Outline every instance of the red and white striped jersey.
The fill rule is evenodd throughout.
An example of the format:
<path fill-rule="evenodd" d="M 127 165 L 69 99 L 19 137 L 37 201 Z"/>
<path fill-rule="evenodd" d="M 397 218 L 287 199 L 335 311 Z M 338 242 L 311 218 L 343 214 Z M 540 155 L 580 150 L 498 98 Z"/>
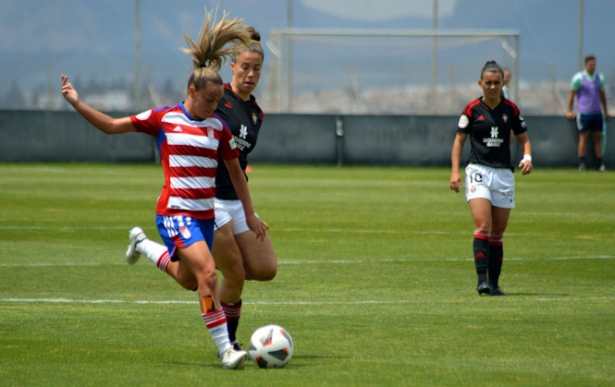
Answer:
<path fill-rule="evenodd" d="M 165 180 L 161 195 L 158 199 L 156 213 L 165 216 L 185 215 L 198 219 L 214 219 L 215 180 L 219 154 L 224 159 L 238 158 L 239 154 L 230 131 L 222 120 L 215 116 L 202 120 L 195 120 L 187 112 L 182 103 L 171 107 L 155 108 L 130 117 L 137 132 L 145 133 L 157 138 Z"/>

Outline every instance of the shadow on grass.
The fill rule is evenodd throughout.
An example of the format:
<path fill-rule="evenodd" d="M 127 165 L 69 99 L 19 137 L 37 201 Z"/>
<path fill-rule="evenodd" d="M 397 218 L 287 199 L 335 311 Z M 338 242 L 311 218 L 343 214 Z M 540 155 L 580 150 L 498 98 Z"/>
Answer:
<path fill-rule="evenodd" d="M 296 368 L 308 366 L 313 366 L 319 364 L 320 360 L 339 359 L 351 358 L 348 356 L 335 356 L 313 355 L 294 355 L 290 363 L 293 364 L 288 368 Z M 200 363 L 178 362 L 166 362 L 162 364 L 168 365 L 181 366 L 194 367 L 218 369 L 221 368 L 221 364 L 215 361 L 211 363 Z M 248 367 L 257 366 L 254 362 L 250 360 L 246 360 L 244 367 Z"/>

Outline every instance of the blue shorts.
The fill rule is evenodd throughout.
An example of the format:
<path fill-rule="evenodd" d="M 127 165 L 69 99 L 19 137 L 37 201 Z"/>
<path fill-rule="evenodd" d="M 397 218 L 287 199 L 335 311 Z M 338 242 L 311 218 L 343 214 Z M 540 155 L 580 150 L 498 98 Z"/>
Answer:
<path fill-rule="evenodd" d="M 578 131 L 582 132 L 585 131 L 598 132 L 602 132 L 604 126 L 603 113 L 592 113 L 588 114 L 584 113 L 578 113 L 576 119 Z"/>
<path fill-rule="evenodd" d="M 188 216 L 168 216 L 156 215 L 156 222 L 159 233 L 168 250 L 171 261 L 179 261 L 179 257 L 175 254 L 177 248 L 184 248 L 188 247 L 194 243 L 200 241 L 205 241 L 211 251 L 212 250 L 214 234 L 214 219 L 202 220 L 194 219 Z"/>

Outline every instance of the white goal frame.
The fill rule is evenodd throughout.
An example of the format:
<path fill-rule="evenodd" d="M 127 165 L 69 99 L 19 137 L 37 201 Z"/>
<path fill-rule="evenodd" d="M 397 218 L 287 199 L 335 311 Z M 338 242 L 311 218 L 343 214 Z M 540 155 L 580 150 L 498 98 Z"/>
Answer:
<path fill-rule="evenodd" d="M 453 37 L 470 38 L 486 38 L 490 39 L 501 38 L 502 47 L 510 55 L 514 62 L 513 73 L 514 93 L 513 100 L 518 101 L 519 83 L 519 54 L 520 50 L 519 39 L 520 35 L 517 30 L 386 30 L 319 29 L 308 29 L 288 28 L 290 29 L 274 30 L 270 32 L 270 38 L 267 42 L 267 46 L 274 57 L 276 64 L 275 85 L 272 91 L 275 96 L 274 110 L 281 112 L 292 112 L 293 86 L 293 51 L 292 38 L 299 37 L 432 37 L 432 90 L 436 90 L 438 63 L 437 57 L 438 47 L 438 38 L 449 38 Z M 508 42 L 511 38 L 513 41 L 512 45 Z"/>

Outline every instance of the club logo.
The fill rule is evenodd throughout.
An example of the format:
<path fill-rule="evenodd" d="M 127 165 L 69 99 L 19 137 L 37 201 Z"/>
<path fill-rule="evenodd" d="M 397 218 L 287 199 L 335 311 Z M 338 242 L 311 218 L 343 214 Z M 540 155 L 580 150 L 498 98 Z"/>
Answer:
<path fill-rule="evenodd" d="M 246 139 L 248 132 L 248 127 L 242 124 L 239 131 L 239 137 L 243 139 Z"/>
<path fill-rule="evenodd" d="M 184 239 L 190 239 L 191 237 L 191 233 L 187 227 L 185 226 L 181 226 L 179 230 L 181 234 Z"/>
<path fill-rule="evenodd" d="M 460 117 L 458 125 L 459 128 L 464 129 L 468 127 L 469 123 L 469 119 L 467 115 L 463 114 Z"/>

